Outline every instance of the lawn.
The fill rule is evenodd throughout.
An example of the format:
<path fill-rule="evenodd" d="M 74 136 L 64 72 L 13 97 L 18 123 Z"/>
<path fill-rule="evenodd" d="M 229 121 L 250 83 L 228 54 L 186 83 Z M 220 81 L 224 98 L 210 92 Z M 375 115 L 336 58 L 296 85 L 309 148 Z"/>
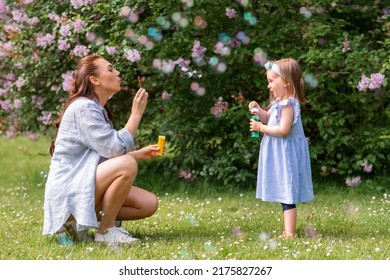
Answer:
<path fill-rule="evenodd" d="M 50 140 L 42 138 L 35 142 L 23 137 L 10 140 L 0 137 L 0 214 L 2 221 L 0 225 L 0 259 L 7 260 L 203 260 L 390 260 L 390 188 L 388 179 L 366 180 L 359 186 L 353 188 L 327 181 L 315 182 L 315 201 L 298 205 L 298 238 L 294 240 L 284 240 L 277 237 L 282 230 L 283 219 L 280 205 L 276 203 L 266 203 L 255 199 L 255 186 L 251 186 L 246 189 L 227 187 L 178 178 L 174 174 L 169 178 L 162 177 L 152 170 L 141 169 L 136 184 L 156 193 L 159 198 L 159 209 L 155 215 L 147 219 L 130 222 L 124 222 L 123 226 L 141 240 L 141 244 L 129 246 L 99 245 L 92 243 L 82 243 L 74 244 L 64 241 L 63 235 L 47 237 L 41 235 L 42 227 L 44 186 L 49 164 L 48 148 Z"/>

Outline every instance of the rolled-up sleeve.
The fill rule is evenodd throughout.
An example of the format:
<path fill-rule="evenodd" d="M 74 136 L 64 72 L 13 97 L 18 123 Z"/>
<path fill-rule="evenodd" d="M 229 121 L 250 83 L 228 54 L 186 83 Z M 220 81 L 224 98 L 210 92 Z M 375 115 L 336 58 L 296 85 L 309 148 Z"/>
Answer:
<path fill-rule="evenodd" d="M 117 131 L 113 128 L 111 123 L 107 120 L 103 111 L 103 107 L 90 103 L 85 106 L 79 111 L 78 126 L 79 124 L 80 137 L 86 146 L 96 151 L 103 157 L 110 158 L 124 154 L 134 149 L 135 145 L 133 136 L 130 133 L 126 128 Z"/>

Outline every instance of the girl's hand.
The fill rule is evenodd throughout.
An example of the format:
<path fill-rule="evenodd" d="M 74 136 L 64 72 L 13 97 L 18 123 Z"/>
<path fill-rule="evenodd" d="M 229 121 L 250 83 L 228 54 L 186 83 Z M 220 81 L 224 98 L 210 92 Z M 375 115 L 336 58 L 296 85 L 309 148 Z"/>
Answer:
<path fill-rule="evenodd" d="M 145 110 L 147 104 L 148 94 L 148 93 L 145 89 L 141 88 L 137 91 L 137 92 L 133 100 L 132 109 L 131 113 L 135 116 L 142 116 Z"/>
<path fill-rule="evenodd" d="M 264 124 L 260 122 L 253 120 L 255 119 L 250 119 L 250 130 L 251 132 L 256 131 L 261 132 L 261 129 Z"/>
<path fill-rule="evenodd" d="M 252 114 L 257 115 L 259 114 L 260 108 L 259 104 L 255 101 L 251 101 L 248 106 L 248 107 Z"/>
<path fill-rule="evenodd" d="M 136 160 L 146 160 L 150 159 L 155 158 L 157 157 L 157 153 L 159 150 L 158 145 L 156 144 L 154 145 L 150 145 L 135 151 L 129 152 L 129 154 L 133 155 Z"/>

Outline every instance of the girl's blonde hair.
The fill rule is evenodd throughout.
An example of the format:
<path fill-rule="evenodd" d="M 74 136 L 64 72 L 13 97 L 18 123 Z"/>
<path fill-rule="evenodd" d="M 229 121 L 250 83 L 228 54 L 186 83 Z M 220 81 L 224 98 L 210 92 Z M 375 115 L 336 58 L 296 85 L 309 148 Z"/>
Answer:
<path fill-rule="evenodd" d="M 300 65 L 297 61 L 291 58 L 282 59 L 272 62 L 279 66 L 283 76 L 282 77 L 286 83 L 288 92 L 292 93 L 292 94 L 299 102 L 299 103 L 303 105 L 307 103 L 307 99 L 305 98 L 304 89 L 304 81 Z"/>

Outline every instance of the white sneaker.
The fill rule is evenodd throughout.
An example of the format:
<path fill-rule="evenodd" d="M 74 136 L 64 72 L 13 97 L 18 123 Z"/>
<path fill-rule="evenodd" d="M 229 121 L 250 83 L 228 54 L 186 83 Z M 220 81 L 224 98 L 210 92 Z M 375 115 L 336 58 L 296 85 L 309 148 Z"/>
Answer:
<path fill-rule="evenodd" d="M 95 242 L 112 243 L 126 243 L 131 244 L 138 243 L 139 239 L 132 237 L 124 228 L 118 227 L 113 227 L 107 229 L 105 234 L 100 234 L 96 232 L 95 235 Z"/>

